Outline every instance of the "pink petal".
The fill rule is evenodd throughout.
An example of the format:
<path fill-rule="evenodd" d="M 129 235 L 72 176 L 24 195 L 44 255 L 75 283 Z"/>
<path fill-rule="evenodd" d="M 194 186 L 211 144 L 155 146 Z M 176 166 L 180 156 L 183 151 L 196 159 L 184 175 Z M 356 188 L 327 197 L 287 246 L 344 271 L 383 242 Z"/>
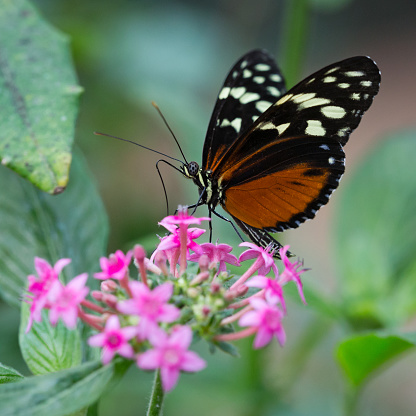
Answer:
<path fill-rule="evenodd" d="M 249 311 L 242 315 L 238 322 L 239 327 L 240 326 L 251 326 L 255 327 L 259 326 L 260 322 L 260 318 L 258 312 L 254 311 Z"/>
<path fill-rule="evenodd" d="M 188 348 L 192 341 L 192 329 L 188 326 L 183 325 L 185 326 L 178 326 L 174 327 L 174 328 L 171 335 L 169 339 L 169 344 L 178 346 L 185 350 L 186 349 Z"/>
<path fill-rule="evenodd" d="M 107 348 L 104 348 L 102 354 L 102 361 L 104 365 L 108 364 L 113 358 L 115 354 L 115 351 L 111 349 Z"/>
<path fill-rule="evenodd" d="M 127 358 L 133 358 L 134 356 L 134 350 L 132 346 L 130 344 L 126 343 L 117 350 L 117 352 L 118 354 Z"/>
<path fill-rule="evenodd" d="M 113 315 L 108 318 L 108 319 L 105 326 L 105 331 L 107 332 L 119 329 L 120 328 L 120 324 L 119 319 L 116 315 Z"/>
<path fill-rule="evenodd" d="M 62 319 L 66 326 L 70 329 L 75 329 L 77 325 L 78 311 L 77 307 L 72 307 L 74 308 L 66 309 L 65 312 L 60 314 Z"/>
<path fill-rule="evenodd" d="M 139 354 L 137 358 L 137 366 L 145 370 L 150 370 L 154 369 L 159 368 L 160 364 L 160 355 L 159 351 L 152 349 L 154 350 L 149 350 L 144 352 L 144 353 Z"/>
<path fill-rule="evenodd" d="M 88 344 L 93 347 L 100 347 L 104 345 L 106 338 L 106 334 L 104 333 L 98 333 L 100 334 L 96 334 L 88 338 Z"/>
<path fill-rule="evenodd" d="M 257 349 L 261 348 L 269 343 L 273 337 L 273 333 L 261 327 L 260 327 L 257 332 L 253 345 L 255 349 Z"/>
<path fill-rule="evenodd" d="M 161 371 L 161 377 L 163 389 L 166 392 L 170 391 L 177 383 L 180 374 L 179 369 L 175 368 L 166 367 L 162 367 L 160 371 Z"/>
<path fill-rule="evenodd" d="M 163 322 L 171 323 L 172 322 L 179 318 L 181 313 L 179 309 L 173 305 L 168 304 L 164 304 L 161 310 L 158 315 L 158 321 Z"/>
<path fill-rule="evenodd" d="M 68 258 L 64 258 L 59 260 L 55 263 L 54 268 L 55 272 L 59 275 L 59 274 L 65 266 L 69 264 L 72 260 Z"/>
<path fill-rule="evenodd" d="M 199 357 L 195 352 L 191 351 L 187 351 L 184 355 L 181 367 L 182 370 L 188 372 L 194 372 L 199 371 L 205 368 L 206 366 L 206 361 Z"/>
<path fill-rule="evenodd" d="M 152 292 L 156 298 L 157 297 L 160 302 L 165 302 L 169 300 L 173 294 L 174 286 L 172 282 L 166 282 L 154 288 Z"/>

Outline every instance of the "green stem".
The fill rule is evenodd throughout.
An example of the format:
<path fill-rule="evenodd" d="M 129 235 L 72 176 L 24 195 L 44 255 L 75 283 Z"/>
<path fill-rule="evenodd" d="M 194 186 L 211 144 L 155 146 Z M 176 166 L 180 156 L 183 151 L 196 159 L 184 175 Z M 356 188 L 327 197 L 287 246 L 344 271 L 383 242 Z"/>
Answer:
<path fill-rule="evenodd" d="M 147 413 L 147 416 L 158 416 L 162 415 L 162 411 L 164 396 L 164 392 L 162 386 L 160 374 L 159 369 L 155 373 L 154 383 L 153 384 L 153 388 L 151 396 Z"/>
<path fill-rule="evenodd" d="M 357 408 L 360 390 L 358 387 L 352 386 L 350 385 L 345 388 L 344 407 L 344 416 L 355 416 L 357 413 Z"/>
<path fill-rule="evenodd" d="M 305 53 L 307 36 L 309 25 L 309 0 L 289 0 L 286 4 L 286 9 L 284 21 L 283 40 L 283 72 L 285 76 L 288 88 L 292 87 L 299 78 Z"/>

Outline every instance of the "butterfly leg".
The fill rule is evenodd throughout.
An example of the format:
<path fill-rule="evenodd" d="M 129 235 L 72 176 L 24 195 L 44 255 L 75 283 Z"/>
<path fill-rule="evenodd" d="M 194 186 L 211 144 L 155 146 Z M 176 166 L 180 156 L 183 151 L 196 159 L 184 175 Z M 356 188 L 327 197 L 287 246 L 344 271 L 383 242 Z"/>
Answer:
<path fill-rule="evenodd" d="M 226 217 L 225 217 L 218 213 L 214 210 L 213 210 L 209 212 L 211 212 L 216 215 L 216 216 L 229 223 L 230 223 L 240 239 L 242 240 L 240 241 L 245 241 L 243 237 L 241 235 L 239 231 L 235 225 L 233 221 Z"/>

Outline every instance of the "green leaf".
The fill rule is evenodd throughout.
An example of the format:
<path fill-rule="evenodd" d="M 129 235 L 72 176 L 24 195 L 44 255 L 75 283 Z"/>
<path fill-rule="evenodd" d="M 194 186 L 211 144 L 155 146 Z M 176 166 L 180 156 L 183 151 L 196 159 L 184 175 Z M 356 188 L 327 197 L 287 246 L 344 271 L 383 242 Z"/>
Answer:
<path fill-rule="evenodd" d="M 27 275 L 34 273 L 34 256 L 45 258 L 53 265 L 59 258 L 69 257 L 73 262 L 64 269 L 63 276 L 71 278 L 80 273 L 97 271 L 99 258 L 104 254 L 107 241 L 108 227 L 107 218 L 102 203 L 81 155 L 76 154 L 71 170 L 71 179 L 67 189 L 63 194 L 52 196 L 37 190 L 30 184 L 7 169 L 0 166 L 0 189 L 5 190 L 0 201 L 0 295 L 8 302 L 18 306 L 24 289 L 26 285 Z"/>
<path fill-rule="evenodd" d="M 18 371 L 1 363 L 0 364 L 0 385 L 2 384 L 14 382 L 18 381 L 24 378 Z"/>
<path fill-rule="evenodd" d="M 382 142 L 378 146 L 362 163 L 341 187 L 341 196 L 337 218 L 335 241 L 338 268 L 340 272 L 341 292 L 350 314 L 361 319 L 369 319 L 382 325 L 398 323 L 405 319 L 416 310 L 416 256 L 416 234 L 412 231 L 416 229 L 416 175 L 412 174 L 414 167 L 414 155 L 416 151 L 416 131 L 401 132 Z"/>
<path fill-rule="evenodd" d="M 21 322 L 19 333 L 19 343 L 24 360 L 34 375 L 40 375 L 58 371 L 74 367 L 80 364 L 82 357 L 80 335 L 78 330 L 69 330 L 60 320 L 54 328 L 50 323 L 47 316 L 47 311 L 43 311 L 42 316 L 42 320 L 40 323 L 34 322 L 30 331 L 25 334 L 29 313 L 29 305 L 22 301 Z"/>
<path fill-rule="evenodd" d="M 353 385 L 358 386 L 383 365 L 389 362 L 394 358 L 398 357 L 402 353 L 414 347 L 416 343 L 416 334 L 393 335 L 378 333 L 371 333 L 369 334 L 354 336 L 342 342 L 338 347 L 336 354 L 338 360 L 345 373 L 346 376 Z"/>
<path fill-rule="evenodd" d="M 44 191 L 54 194 L 61 192 L 67 186 L 75 124 L 78 107 L 78 98 L 82 89 L 78 86 L 71 59 L 68 38 L 46 23 L 26 0 L 3 1 L 0 10 L 0 84 L 4 87 L 0 95 L 0 126 L 0 159 L 2 164 L 9 167 Z"/>
<path fill-rule="evenodd" d="M 113 364 L 102 367 L 99 362 L 90 362 L 78 367 L 52 374 L 30 377 L 21 382 L 0 385 L 0 415 L 5 416 L 43 416 L 47 415 L 60 416 L 69 415 L 78 412 L 97 401 L 113 376 Z"/>

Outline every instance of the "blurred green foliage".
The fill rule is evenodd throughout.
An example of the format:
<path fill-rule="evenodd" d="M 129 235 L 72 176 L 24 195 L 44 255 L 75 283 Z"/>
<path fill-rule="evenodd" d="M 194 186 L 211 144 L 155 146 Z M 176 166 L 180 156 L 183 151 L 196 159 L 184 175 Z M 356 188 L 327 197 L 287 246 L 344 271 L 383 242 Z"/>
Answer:
<path fill-rule="evenodd" d="M 304 23 L 307 27 L 306 35 L 294 29 L 300 40 L 299 50 L 290 45 L 293 40 L 286 37 L 291 31 L 287 2 L 270 0 L 251 2 L 247 0 L 159 1 L 38 0 L 33 2 L 47 19 L 71 38 L 75 64 L 84 90 L 76 136 L 96 179 L 110 218 L 111 229 L 109 253 L 118 248 L 130 248 L 132 241 L 150 240 L 149 249 L 156 243 L 157 222 L 165 213 L 164 196 L 154 165 L 158 157 L 127 144 L 93 135 L 93 131 L 101 131 L 127 138 L 174 156 L 179 153 L 163 124 L 150 104 L 151 100 L 158 102 L 189 158 L 199 161 L 206 128 L 217 93 L 228 69 L 239 56 L 255 47 L 265 47 L 275 54 L 292 84 L 310 67 L 318 68 L 352 54 L 370 54 L 387 25 L 391 30 L 403 27 L 412 16 L 413 6 L 403 1 L 399 5 L 384 1 L 293 1 L 292 7 L 308 7 Z M 264 351 L 254 352 L 248 342 L 240 345 L 243 359 L 232 359 L 224 355 L 210 355 L 204 346 L 198 345 L 198 352 L 209 361 L 208 369 L 197 375 L 182 374 L 178 387 L 167 397 L 165 415 L 202 415 L 338 415 L 342 399 L 341 377 L 332 359 L 333 346 L 345 333 L 343 328 L 331 328 L 333 321 L 314 312 L 312 308 L 290 305 L 291 314 L 287 319 L 288 343 L 283 350 L 274 345 Z M 152 377 L 132 368 L 120 384 L 113 387 L 100 404 L 101 415 L 144 415 Z M 1 333 L 0 360 L 28 374 L 16 353 L 18 317 L 5 304 L 0 304 Z M 196 189 L 177 174 L 166 169 L 164 174 L 171 205 L 196 202 Z M 409 409 L 402 409 L 387 395 L 377 392 L 363 406 L 365 414 L 390 415 L 393 408 L 396 416 L 409 414 Z M 214 220 L 215 233 L 225 242 L 238 241 L 228 226 Z M 343 260 L 344 279 L 357 278 L 347 255 Z M 336 317 L 339 310 L 318 295 L 315 302 Z M 391 236 L 396 233 L 392 225 L 385 231 Z M 412 253 L 403 252 L 410 259 Z"/>

